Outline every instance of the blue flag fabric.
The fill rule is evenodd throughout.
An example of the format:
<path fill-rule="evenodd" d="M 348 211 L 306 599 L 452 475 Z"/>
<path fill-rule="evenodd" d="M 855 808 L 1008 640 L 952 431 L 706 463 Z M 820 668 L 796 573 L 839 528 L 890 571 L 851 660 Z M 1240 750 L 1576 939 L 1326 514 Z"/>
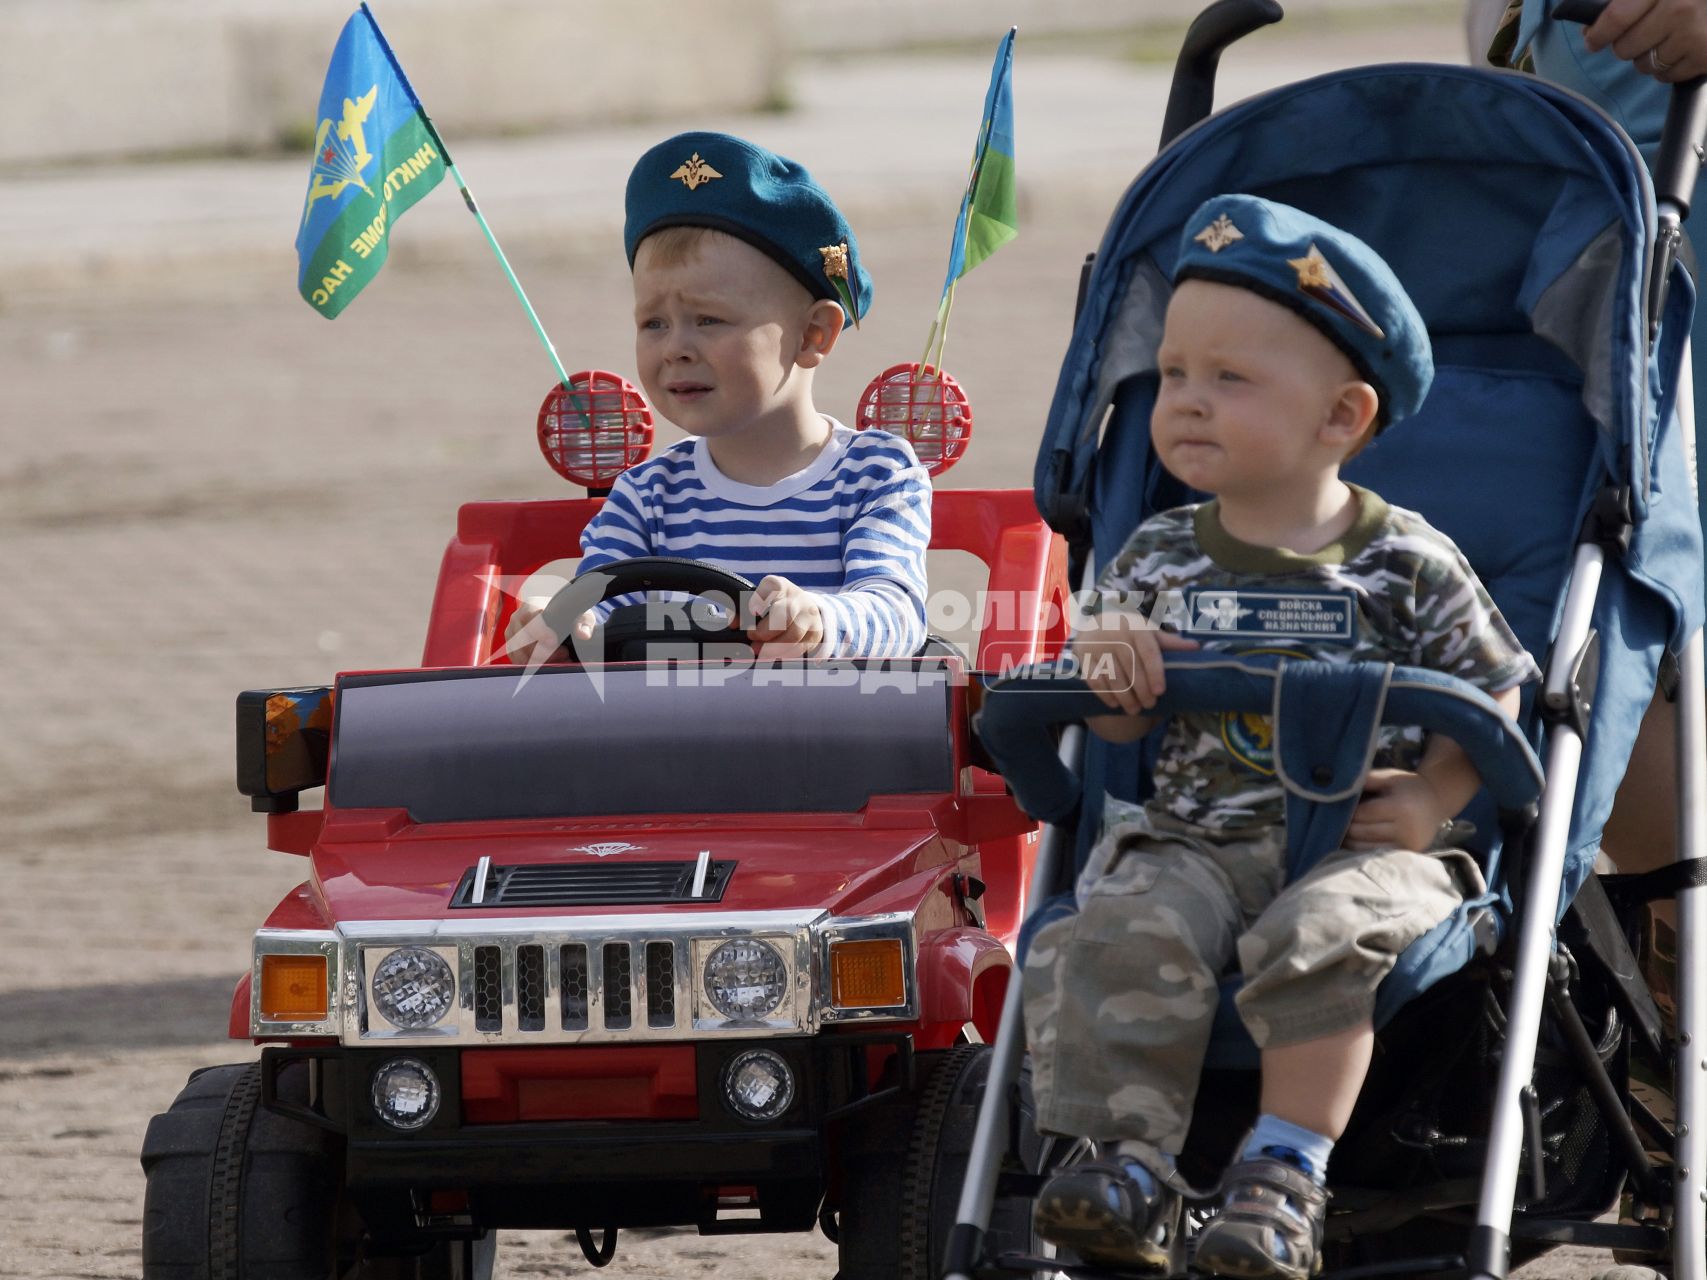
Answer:
<path fill-rule="evenodd" d="M 444 177 L 448 160 L 416 96 L 364 3 L 344 26 L 334 51 L 319 101 L 315 147 L 307 194 L 296 240 L 299 263 L 299 293 L 324 316 L 336 317 L 385 262 L 391 224 Z"/>
<path fill-rule="evenodd" d="M 971 173 L 955 225 L 948 272 L 941 295 L 945 301 L 953 283 L 1018 234 L 1015 188 L 1015 156 L 1012 93 L 1012 56 L 1016 30 L 1010 28 L 998 46 L 983 111 Z"/>

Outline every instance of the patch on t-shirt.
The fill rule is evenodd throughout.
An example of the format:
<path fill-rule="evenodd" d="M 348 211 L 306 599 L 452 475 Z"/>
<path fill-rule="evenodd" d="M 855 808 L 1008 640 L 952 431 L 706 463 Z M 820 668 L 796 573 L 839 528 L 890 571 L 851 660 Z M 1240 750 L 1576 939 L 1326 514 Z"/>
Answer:
<path fill-rule="evenodd" d="M 1181 630 L 1190 635 L 1216 639 L 1307 640 L 1322 643 L 1352 643 L 1356 637 L 1357 598 L 1352 591 L 1265 590 L 1242 588 L 1189 588 L 1185 593 L 1190 622 Z"/>
<path fill-rule="evenodd" d="M 1222 712 L 1219 719 L 1221 744 L 1239 767 L 1264 776 L 1273 776 L 1276 772 L 1273 748 L 1274 733 L 1272 719 L 1265 714 L 1244 712 Z M 1299 660 L 1308 660 L 1313 656 L 1307 651 L 1293 648 L 1273 647 L 1240 649 L 1241 655 L 1269 655 Z"/>

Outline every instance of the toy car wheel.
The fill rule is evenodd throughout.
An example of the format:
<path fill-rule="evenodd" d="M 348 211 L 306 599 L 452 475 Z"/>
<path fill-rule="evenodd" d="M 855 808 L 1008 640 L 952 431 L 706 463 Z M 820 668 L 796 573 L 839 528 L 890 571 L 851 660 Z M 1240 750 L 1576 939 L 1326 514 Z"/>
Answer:
<path fill-rule="evenodd" d="M 961 1045 L 942 1053 L 918 1055 L 918 1088 L 904 1103 L 861 1118 L 861 1143 L 846 1166 L 848 1176 L 838 1226 L 840 1280 L 933 1280 L 941 1274 L 945 1244 L 954 1221 L 993 1050 L 988 1045 Z M 988 1254 L 1039 1256 L 1043 1248 L 1031 1230 L 1029 1199 L 997 1196 L 986 1237 Z M 1023 1096 L 1008 1131 L 1019 1134 L 1020 1151 L 1009 1155 L 1033 1172 L 1042 1147 Z"/>
<path fill-rule="evenodd" d="M 151 1120 L 140 1157 L 146 1176 L 143 1258 L 144 1280 L 232 1280 L 252 1274 L 307 1280 L 360 1277 L 364 1280 L 491 1280 L 496 1237 L 490 1232 L 478 1240 L 438 1240 L 416 1255 L 370 1255 L 360 1222 L 341 1193 L 341 1154 L 336 1137 L 260 1107 L 261 1065 L 252 1063 L 217 1067 L 194 1073 L 169 1110 Z M 308 1097 L 308 1069 L 301 1063 L 286 1066 L 277 1080 L 280 1099 L 305 1105 Z"/>

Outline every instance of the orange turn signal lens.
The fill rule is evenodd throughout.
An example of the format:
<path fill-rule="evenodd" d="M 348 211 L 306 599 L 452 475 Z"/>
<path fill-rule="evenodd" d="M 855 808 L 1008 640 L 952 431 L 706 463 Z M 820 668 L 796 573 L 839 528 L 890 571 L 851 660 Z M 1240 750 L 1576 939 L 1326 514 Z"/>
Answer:
<path fill-rule="evenodd" d="M 906 1004 L 906 987 L 902 940 L 894 938 L 831 942 L 830 954 L 833 1005 L 838 1008 L 889 1008 Z"/>
<path fill-rule="evenodd" d="M 328 1014 L 327 958 L 323 955 L 292 955 L 265 955 L 261 957 L 261 988 L 258 1016 L 265 1021 L 295 1022 L 324 1020 Z"/>

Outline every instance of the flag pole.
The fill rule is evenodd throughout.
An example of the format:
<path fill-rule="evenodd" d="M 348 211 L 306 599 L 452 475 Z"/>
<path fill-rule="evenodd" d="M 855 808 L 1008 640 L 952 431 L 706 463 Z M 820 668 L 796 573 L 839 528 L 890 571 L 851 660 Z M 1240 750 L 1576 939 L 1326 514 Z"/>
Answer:
<path fill-rule="evenodd" d="M 414 90 L 365 0 L 359 5 L 399 80 L 404 85 L 426 128 L 445 161 L 448 173 L 457 186 L 466 206 L 477 222 L 527 315 L 563 386 L 569 388 L 570 379 L 533 306 L 443 141 L 435 125 Z"/>
<path fill-rule="evenodd" d="M 561 383 L 565 388 L 569 387 L 570 379 L 535 310 L 456 166 L 444 150 L 442 140 L 437 143 L 446 159 L 449 175 L 456 184 L 465 204 L 478 223 L 555 369 Z M 437 141 L 437 132 L 428 120 L 428 129 Z"/>
<path fill-rule="evenodd" d="M 943 371 L 949 321 L 954 303 L 958 280 L 950 288 L 948 297 L 942 311 L 940 335 L 938 341 L 935 366 L 939 374 Z"/>

